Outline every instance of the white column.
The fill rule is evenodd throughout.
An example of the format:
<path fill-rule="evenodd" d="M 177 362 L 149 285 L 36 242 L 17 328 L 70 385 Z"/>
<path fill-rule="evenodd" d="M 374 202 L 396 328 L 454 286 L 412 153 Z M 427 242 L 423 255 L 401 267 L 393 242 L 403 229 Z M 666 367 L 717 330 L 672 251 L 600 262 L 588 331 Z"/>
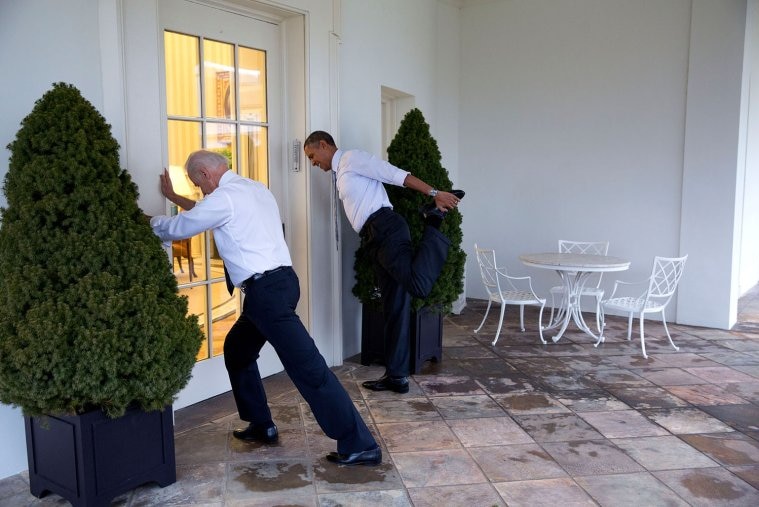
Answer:
<path fill-rule="evenodd" d="M 677 301 L 677 322 L 726 329 L 736 323 L 739 258 L 738 210 L 742 207 L 742 173 L 738 167 L 740 131 L 743 61 L 747 6 L 746 0 L 693 0 L 692 11 L 684 144 L 680 254 L 689 254 Z"/>

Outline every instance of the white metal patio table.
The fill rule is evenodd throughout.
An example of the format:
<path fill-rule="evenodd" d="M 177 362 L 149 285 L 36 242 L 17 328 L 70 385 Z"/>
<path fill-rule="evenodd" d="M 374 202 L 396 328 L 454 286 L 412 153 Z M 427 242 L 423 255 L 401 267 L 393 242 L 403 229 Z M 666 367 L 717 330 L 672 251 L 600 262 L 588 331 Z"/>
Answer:
<path fill-rule="evenodd" d="M 566 330 L 570 320 L 574 320 L 577 327 L 598 341 L 598 336 L 588 327 L 582 315 L 580 296 L 587 280 L 593 273 L 621 271 L 627 270 L 630 265 L 630 261 L 618 257 L 599 255 L 568 253 L 550 252 L 548 253 L 534 253 L 519 255 L 521 262 L 527 266 L 543 269 L 550 269 L 556 271 L 562 280 L 565 289 L 562 304 L 552 321 L 543 330 L 548 330 L 560 328 L 558 332 L 552 339 L 555 344 L 562 336 Z"/>

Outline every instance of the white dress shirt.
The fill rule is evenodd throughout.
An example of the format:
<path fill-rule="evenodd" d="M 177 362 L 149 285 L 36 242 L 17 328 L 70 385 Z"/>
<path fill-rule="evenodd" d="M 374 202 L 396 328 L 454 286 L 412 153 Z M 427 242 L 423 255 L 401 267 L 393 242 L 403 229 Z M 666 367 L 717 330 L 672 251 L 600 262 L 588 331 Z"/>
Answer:
<path fill-rule="evenodd" d="M 347 216 L 355 231 L 359 232 L 370 215 L 382 207 L 392 207 L 383 185 L 385 183 L 401 186 L 409 173 L 369 153 L 358 150 L 351 150 L 347 151 L 337 150 L 332 158 L 332 167 L 336 174 L 336 185 Z"/>
<path fill-rule="evenodd" d="M 189 238 L 209 229 L 213 230 L 215 243 L 228 271 L 233 284 L 237 287 L 251 276 L 281 266 L 291 266 L 292 262 L 283 234 L 282 224 L 277 204 L 273 195 L 266 186 L 259 182 L 242 177 L 232 171 L 228 171 L 220 178 L 219 187 L 196 203 L 194 207 L 173 217 L 163 216 L 153 217 L 150 222 L 154 232 L 162 241 L 171 241 Z"/>

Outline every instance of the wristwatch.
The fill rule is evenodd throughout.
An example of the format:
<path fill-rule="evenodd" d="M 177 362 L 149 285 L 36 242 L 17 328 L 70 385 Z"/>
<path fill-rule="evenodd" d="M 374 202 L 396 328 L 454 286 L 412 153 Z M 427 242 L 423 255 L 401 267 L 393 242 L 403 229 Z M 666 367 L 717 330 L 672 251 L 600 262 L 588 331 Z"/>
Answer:
<path fill-rule="evenodd" d="M 438 190 L 434 188 L 431 188 L 428 193 L 429 196 L 434 198 L 438 193 Z"/>

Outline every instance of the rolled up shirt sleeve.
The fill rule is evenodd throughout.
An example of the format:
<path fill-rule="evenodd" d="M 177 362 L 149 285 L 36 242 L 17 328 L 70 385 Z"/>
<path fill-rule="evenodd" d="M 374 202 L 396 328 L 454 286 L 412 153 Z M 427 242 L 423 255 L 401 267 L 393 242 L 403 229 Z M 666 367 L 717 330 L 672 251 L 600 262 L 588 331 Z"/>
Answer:
<path fill-rule="evenodd" d="M 150 224 L 154 232 L 164 243 L 189 238 L 208 230 L 224 225 L 230 219 L 232 212 L 232 204 L 228 197 L 221 193 L 212 193 L 196 203 L 192 209 L 184 211 L 173 217 L 163 215 L 151 217 Z"/>
<path fill-rule="evenodd" d="M 402 187 L 409 172 L 399 168 L 373 155 L 359 151 L 351 151 L 346 153 L 350 156 L 347 161 L 352 171 L 377 181 Z"/>

